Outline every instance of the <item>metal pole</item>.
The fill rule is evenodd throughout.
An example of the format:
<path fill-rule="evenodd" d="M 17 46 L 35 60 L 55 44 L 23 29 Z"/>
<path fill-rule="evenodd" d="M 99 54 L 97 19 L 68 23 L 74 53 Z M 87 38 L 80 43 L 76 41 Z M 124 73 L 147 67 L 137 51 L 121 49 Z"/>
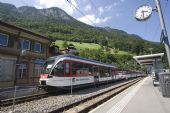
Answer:
<path fill-rule="evenodd" d="M 13 112 L 15 108 L 15 103 L 16 91 L 17 86 L 15 85 L 14 91 L 13 104 Z"/>
<path fill-rule="evenodd" d="M 71 97 L 72 95 L 72 84 L 73 86 L 72 82 L 73 78 L 71 76 Z"/>
<path fill-rule="evenodd" d="M 163 43 L 164 43 L 167 55 L 167 56 L 169 67 L 170 69 L 170 48 L 168 38 L 168 36 L 165 24 L 163 15 L 161 7 L 160 0 L 155 0 L 156 2 L 157 9 L 159 14 L 161 27 L 165 37 L 163 39 Z"/>

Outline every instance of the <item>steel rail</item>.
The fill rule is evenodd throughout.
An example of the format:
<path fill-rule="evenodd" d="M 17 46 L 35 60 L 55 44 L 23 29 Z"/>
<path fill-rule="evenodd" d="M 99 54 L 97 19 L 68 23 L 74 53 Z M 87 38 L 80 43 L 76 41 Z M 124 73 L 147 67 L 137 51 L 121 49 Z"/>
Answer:
<path fill-rule="evenodd" d="M 16 104 L 21 103 L 28 101 L 31 101 L 37 99 L 43 98 L 48 96 L 49 93 L 47 92 L 43 93 L 35 94 L 31 95 L 18 97 L 15 98 L 15 103 L 18 103 Z M 11 99 L 0 100 L 0 107 L 12 105 L 13 103 L 13 98 L 9 98 Z"/>

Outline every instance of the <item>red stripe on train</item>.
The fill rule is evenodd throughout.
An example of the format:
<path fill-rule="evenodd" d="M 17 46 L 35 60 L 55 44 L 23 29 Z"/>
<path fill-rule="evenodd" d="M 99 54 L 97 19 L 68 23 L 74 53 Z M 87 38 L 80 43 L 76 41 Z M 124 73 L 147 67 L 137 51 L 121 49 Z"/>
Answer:
<path fill-rule="evenodd" d="M 47 78 L 48 78 L 48 74 L 40 74 L 40 78 L 44 79 Z"/>

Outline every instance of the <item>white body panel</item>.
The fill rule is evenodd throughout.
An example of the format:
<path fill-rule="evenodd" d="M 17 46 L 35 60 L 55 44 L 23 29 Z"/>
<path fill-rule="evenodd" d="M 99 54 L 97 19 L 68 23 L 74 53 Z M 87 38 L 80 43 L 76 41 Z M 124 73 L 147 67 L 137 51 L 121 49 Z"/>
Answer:
<path fill-rule="evenodd" d="M 77 77 L 56 77 L 54 76 L 53 78 L 49 78 L 46 82 L 46 85 L 51 86 L 60 87 L 64 87 L 74 85 L 80 85 L 84 84 L 93 83 L 94 81 L 94 80 L 93 76 L 89 76 Z"/>
<path fill-rule="evenodd" d="M 107 81 L 112 80 L 112 77 L 99 77 L 99 81 Z"/>

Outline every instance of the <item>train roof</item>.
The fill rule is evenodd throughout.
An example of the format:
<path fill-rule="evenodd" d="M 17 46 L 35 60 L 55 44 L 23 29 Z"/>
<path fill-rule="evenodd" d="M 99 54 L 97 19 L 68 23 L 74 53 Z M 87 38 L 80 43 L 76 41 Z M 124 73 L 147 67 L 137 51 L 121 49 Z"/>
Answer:
<path fill-rule="evenodd" d="M 107 64 L 99 61 L 94 60 L 81 57 L 77 56 L 69 55 L 60 55 L 56 56 L 50 57 L 46 60 L 48 61 L 49 60 L 54 60 L 54 59 L 58 60 L 65 57 L 66 58 L 72 58 L 81 60 L 88 61 L 94 63 L 105 65 L 117 68 L 118 67 L 114 64 L 115 65 L 111 64 Z"/>

